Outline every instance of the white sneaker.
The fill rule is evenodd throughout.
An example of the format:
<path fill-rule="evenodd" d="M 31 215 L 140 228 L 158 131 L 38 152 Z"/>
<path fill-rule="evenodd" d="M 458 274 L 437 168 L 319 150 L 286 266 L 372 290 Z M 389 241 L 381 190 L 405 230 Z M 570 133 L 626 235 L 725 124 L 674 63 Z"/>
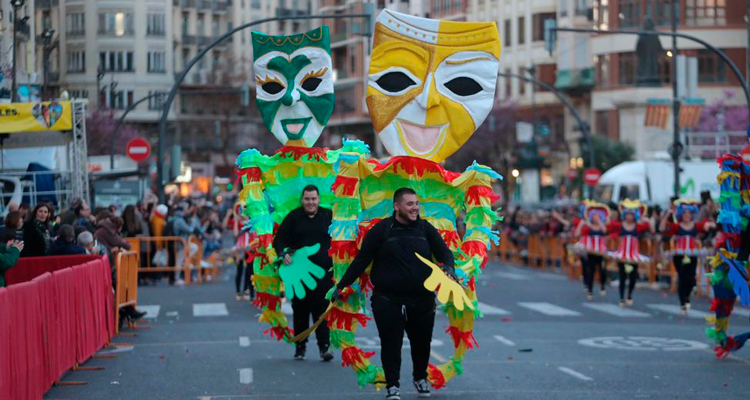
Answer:
<path fill-rule="evenodd" d="M 416 389 L 418 393 L 418 397 L 423 398 L 430 397 L 431 395 L 428 382 L 424 379 L 421 379 L 421 380 L 413 382 Z"/>
<path fill-rule="evenodd" d="M 183 279 L 179 279 L 175 281 L 175 285 L 178 286 L 185 286 L 185 281 Z"/>
<path fill-rule="evenodd" d="M 393 386 L 392 387 L 388 387 L 386 390 L 386 400 L 401 400 L 400 391 L 399 387 Z"/>

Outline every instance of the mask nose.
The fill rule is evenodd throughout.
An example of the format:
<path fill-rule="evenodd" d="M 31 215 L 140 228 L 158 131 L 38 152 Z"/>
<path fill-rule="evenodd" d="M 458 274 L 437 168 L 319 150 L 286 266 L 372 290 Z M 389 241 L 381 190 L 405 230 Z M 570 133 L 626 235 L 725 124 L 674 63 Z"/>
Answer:
<path fill-rule="evenodd" d="M 440 97 L 437 92 L 435 88 L 435 84 L 433 75 L 431 72 L 427 77 L 424 85 L 422 93 L 417 97 L 417 102 L 422 108 L 427 109 L 434 107 L 440 104 Z"/>
<path fill-rule="evenodd" d="M 299 91 L 295 88 L 289 88 L 281 100 L 282 104 L 288 107 L 290 107 L 294 105 L 300 98 Z"/>

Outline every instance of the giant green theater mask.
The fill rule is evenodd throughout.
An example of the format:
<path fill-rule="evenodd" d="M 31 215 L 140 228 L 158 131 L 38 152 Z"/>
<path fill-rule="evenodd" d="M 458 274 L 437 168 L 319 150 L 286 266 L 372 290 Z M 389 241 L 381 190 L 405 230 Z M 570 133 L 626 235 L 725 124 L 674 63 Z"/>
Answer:
<path fill-rule="evenodd" d="M 283 145 L 312 147 L 320 136 L 333 111 L 334 103 L 332 64 L 330 53 L 330 42 L 328 26 L 323 26 L 308 32 L 289 36 L 274 36 L 256 32 L 252 33 L 255 78 L 257 91 L 256 102 L 265 125 Z"/>

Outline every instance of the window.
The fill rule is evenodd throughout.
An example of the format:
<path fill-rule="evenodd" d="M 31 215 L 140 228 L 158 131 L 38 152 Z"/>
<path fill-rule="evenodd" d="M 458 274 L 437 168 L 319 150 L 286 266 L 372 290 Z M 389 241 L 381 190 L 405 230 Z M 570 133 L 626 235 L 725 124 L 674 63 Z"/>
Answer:
<path fill-rule="evenodd" d="M 214 16 L 212 20 L 211 33 L 213 37 L 218 37 L 220 32 L 219 31 L 219 21 L 218 17 Z"/>
<path fill-rule="evenodd" d="M 463 11 L 464 0 L 454 0 L 454 10 L 459 11 Z"/>
<path fill-rule="evenodd" d="M 545 21 L 550 20 L 556 20 L 556 13 L 539 13 L 533 15 L 533 41 L 543 41 L 544 39 Z"/>
<path fill-rule="evenodd" d="M 151 51 L 153 52 L 148 52 L 147 69 L 148 72 L 154 72 L 161 73 L 165 72 L 165 59 L 166 59 L 164 51 Z"/>
<path fill-rule="evenodd" d="M 599 55 L 595 56 L 594 60 L 596 67 L 596 86 L 605 87 L 610 86 L 610 55 Z"/>
<path fill-rule="evenodd" d="M 89 95 L 88 90 L 74 89 L 73 90 L 69 90 L 70 96 L 73 99 L 87 99 Z"/>
<path fill-rule="evenodd" d="M 698 81 L 701 83 L 722 83 L 727 82 L 726 67 L 725 63 L 711 50 L 704 49 L 698 51 Z"/>
<path fill-rule="evenodd" d="M 99 33 L 104 35 L 125 36 L 132 35 L 134 31 L 133 26 L 133 16 L 131 13 L 115 12 L 104 12 L 99 14 Z"/>
<path fill-rule="evenodd" d="M 134 56 L 132 51 L 104 51 L 100 53 L 100 58 L 99 60 L 101 68 L 105 71 L 110 72 L 134 72 Z"/>
<path fill-rule="evenodd" d="M 504 78 L 505 82 L 505 98 L 510 98 L 512 94 L 512 88 L 511 77 L 507 75 L 511 73 L 511 69 L 505 69 L 506 77 Z"/>
<path fill-rule="evenodd" d="M 647 14 L 651 14 L 655 25 L 660 26 L 671 26 L 672 10 L 673 6 L 671 0 L 653 0 L 653 3 L 647 3 Z M 679 18 L 680 13 L 679 8 L 679 2 L 677 2 L 678 6 L 678 9 L 676 14 Z"/>
<path fill-rule="evenodd" d="M 504 22 L 504 39 L 503 37 L 505 47 L 510 47 L 511 45 L 511 28 L 512 30 L 511 24 L 511 20 L 507 19 Z"/>
<path fill-rule="evenodd" d="M 444 0 L 444 4 L 443 11 L 446 13 L 450 12 L 451 4 L 451 0 Z"/>
<path fill-rule="evenodd" d="M 100 103 L 107 105 L 112 109 L 122 110 L 132 105 L 134 101 L 134 94 L 133 90 L 112 90 L 110 86 L 106 86 L 100 95 Z"/>
<path fill-rule="evenodd" d="M 641 17 L 642 13 L 641 6 L 641 0 L 620 0 L 620 12 L 618 17 L 620 21 L 620 27 L 641 27 Z"/>
<path fill-rule="evenodd" d="M 184 47 L 182 52 L 183 62 L 183 70 L 187 68 L 187 65 L 191 58 L 190 57 L 190 50 L 185 48 Z"/>
<path fill-rule="evenodd" d="M 587 0 L 575 0 L 575 15 L 580 16 L 588 16 L 590 6 L 588 5 L 589 1 Z"/>
<path fill-rule="evenodd" d="M 609 9 L 608 4 L 609 0 L 597 0 L 597 4 L 594 10 L 594 20 L 598 29 L 607 30 L 609 29 Z"/>
<path fill-rule="evenodd" d="M 67 52 L 67 72 L 70 73 L 85 72 L 85 51 L 81 50 L 72 50 Z"/>
<path fill-rule="evenodd" d="M 80 36 L 85 35 L 85 13 L 72 13 L 66 15 L 66 32 L 68 36 Z"/>
<path fill-rule="evenodd" d="M 563 17 L 567 16 L 568 8 L 568 0 L 559 0 L 559 4 L 560 16 Z"/>
<path fill-rule="evenodd" d="M 182 22 L 181 31 L 183 36 L 185 36 L 189 35 L 189 29 L 188 31 L 189 23 L 189 14 L 183 12 L 182 17 Z"/>
<path fill-rule="evenodd" d="M 595 124 L 596 122 L 595 131 L 596 133 L 603 136 L 608 136 L 609 116 L 609 110 L 604 110 L 602 111 L 596 111 L 595 116 Z"/>
<path fill-rule="evenodd" d="M 520 17 L 518 20 L 518 44 L 524 44 L 525 40 L 525 17 Z"/>
<path fill-rule="evenodd" d="M 634 85 L 636 81 L 636 77 L 637 59 L 635 53 L 620 53 L 619 56 L 619 60 L 618 64 L 619 68 L 619 74 L 618 81 L 620 85 Z"/>
<path fill-rule="evenodd" d="M 165 36 L 165 14 L 148 14 L 147 19 L 147 35 L 156 36 Z"/>
<path fill-rule="evenodd" d="M 203 18 L 199 16 L 197 19 L 197 36 L 204 36 L 205 34 L 205 27 L 204 18 Z"/>
<path fill-rule="evenodd" d="M 726 9 L 725 9 L 727 0 L 686 0 L 686 24 L 690 26 L 720 26 L 726 24 Z"/>
<path fill-rule="evenodd" d="M 251 7 L 254 9 L 260 9 L 261 7 L 261 0 L 251 0 Z"/>
<path fill-rule="evenodd" d="M 640 199 L 640 188 L 639 184 L 624 184 L 620 186 L 620 190 L 618 202 L 623 200 L 628 199 L 634 200 L 635 199 Z"/>
<path fill-rule="evenodd" d="M 163 104 L 166 93 L 159 91 L 149 91 L 148 94 L 154 97 L 150 97 L 148 101 L 148 110 L 160 110 L 163 108 Z"/>

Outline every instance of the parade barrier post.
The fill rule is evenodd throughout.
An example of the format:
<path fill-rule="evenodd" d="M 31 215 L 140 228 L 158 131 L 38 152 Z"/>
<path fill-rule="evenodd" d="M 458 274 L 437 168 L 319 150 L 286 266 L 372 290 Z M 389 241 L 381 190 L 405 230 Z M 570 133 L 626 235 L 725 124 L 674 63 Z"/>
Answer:
<path fill-rule="evenodd" d="M 176 236 L 164 236 L 162 237 L 147 237 L 125 238 L 131 245 L 131 250 L 139 253 L 142 261 L 140 262 L 138 270 L 139 275 L 150 273 L 174 273 L 183 272 L 185 284 L 192 284 L 190 253 L 190 247 L 188 243 L 184 238 Z M 160 264 L 153 261 L 158 256 L 166 256 L 166 262 Z M 165 250 L 167 253 L 157 254 Z"/>
<path fill-rule="evenodd" d="M 111 275 L 108 258 L 100 257 L 75 265 L 63 265 L 55 262 L 53 257 L 43 257 L 49 261 L 47 270 L 28 281 L 16 282 L 6 288 L 0 288 L 0 381 L 0 399 L 22 399 L 35 400 L 42 399 L 45 392 L 54 384 L 60 384 L 59 380 L 67 370 L 78 368 L 111 340 L 115 331 Z M 20 264 L 39 265 L 28 261 L 39 262 L 30 258 L 21 260 Z"/>
<path fill-rule="evenodd" d="M 137 306 L 138 286 L 138 275 L 139 253 L 134 251 L 119 252 L 116 256 L 116 274 L 115 297 L 115 334 L 119 334 L 119 319 L 120 311 L 124 306 Z M 134 328 L 134 324 L 129 327 Z"/>

